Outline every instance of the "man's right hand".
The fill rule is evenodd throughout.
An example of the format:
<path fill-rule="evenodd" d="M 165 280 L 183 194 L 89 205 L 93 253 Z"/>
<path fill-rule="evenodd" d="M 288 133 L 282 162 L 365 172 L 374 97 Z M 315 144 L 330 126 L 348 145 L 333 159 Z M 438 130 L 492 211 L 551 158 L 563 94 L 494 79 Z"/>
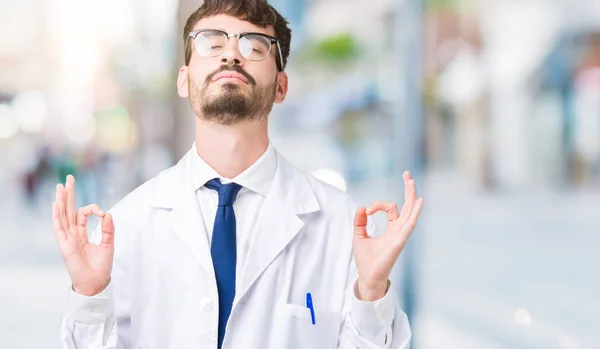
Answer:
<path fill-rule="evenodd" d="M 56 200 L 52 205 L 53 231 L 63 259 L 71 279 L 74 291 L 85 296 L 93 296 L 104 290 L 110 281 L 114 252 L 114 235 L 115 229 L 112 216 L 101 209 L 96 203 L 75 210 L 75 178 L 70 174 L 66 180 L 66 187 L 58 183 L 56 191 Z M 102 239 L 99 245 L 89 242 L 86 226 L 88 218 L 92 214 L 101 218 Z"/>

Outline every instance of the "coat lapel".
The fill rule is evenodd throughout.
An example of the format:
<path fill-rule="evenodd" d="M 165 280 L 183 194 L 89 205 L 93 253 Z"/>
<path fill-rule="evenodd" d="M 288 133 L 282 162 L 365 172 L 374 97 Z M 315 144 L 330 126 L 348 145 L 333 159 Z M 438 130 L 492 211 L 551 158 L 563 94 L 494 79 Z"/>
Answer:
<path fill-rule="evenodd" d="M 252 233 L 253 235 L 238 292 L 236 292 L 236 303 L 244 296 L 269 265 L 294 238 L 301 230 L 304 224 L 299 215 L 318 211 L 320 208 L 316 198 L 305 174 L 301 172 L 277 153 L 277 169 L 272 186 L 262 206 L 260 214 Z"/>
<path fill-rule="evenodd" d="M 161 174 L 161 178 L 157 192 L 154 198 L 153 206 L 171 209 L 168 220 L 171 231 L 178 237 L 201 266 L 210 277 L 210 280 L 215 280 L 214 271 L 206 229 L 194 188 L 190 176 L 190 156 L 188 152 L 180 161 L 177 165 Z"/>

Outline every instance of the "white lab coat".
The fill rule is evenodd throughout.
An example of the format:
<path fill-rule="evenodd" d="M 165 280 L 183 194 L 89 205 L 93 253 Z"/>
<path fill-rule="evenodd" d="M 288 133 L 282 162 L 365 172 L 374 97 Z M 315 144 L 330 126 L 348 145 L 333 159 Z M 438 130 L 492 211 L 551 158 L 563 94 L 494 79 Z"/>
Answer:
<path fill-rule="evenodd" d="M 262 349 L 409 348 L 411 334 L 406 316 L 396 305 L 391 288 L 383 299 L 372 304 L 358 301 L 353 293 L 356 271 L 352 251 L 353 221 L 356 205 L 346 194 L 299 170 L 277 153 L 277 168 L 274 181 L 255 226 L 252 241 L 228 322 L 223 349 L 257 348 Z M 136 189 L 110 210 L 115 220 L 115 255 L 111 283 L 105 291 L 94 297 L 85 297 L 71 292 L 61 331 L 62 348 L 217 349 L 218 296 L 208 239 L 189 175 L 190 157 L 189 152 L 179 163 Z M 312 295 L 316 324 L 312 324 L 310 311 L 306 306 L 306 295 L 309 291 Z M 91 241 L 99 241 L 101 234 L 97 229 Z M 378 340 L 385 346 L 374 345 Z"/>

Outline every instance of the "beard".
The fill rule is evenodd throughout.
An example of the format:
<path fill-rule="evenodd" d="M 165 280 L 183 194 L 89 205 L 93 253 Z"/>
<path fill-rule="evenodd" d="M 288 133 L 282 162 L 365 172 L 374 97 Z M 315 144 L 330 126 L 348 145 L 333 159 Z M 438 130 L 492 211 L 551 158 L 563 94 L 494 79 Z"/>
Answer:
<path fill-rule="evenodd" d="M 189 86 L 188 89 L 190 101 L 193 110 L 197 115 L 205 120 L 224 125 L 233 125 L 247 122 L 265 120 L 272 109 L 275 97 L 276 85 L 276 81 L 269 85 L 263 86 L 257 85 L 255 79 L 246 72 L 240 66 L 223 66 L 223 67 L 208 75 L 202 87 L 188 75 Z M 225 83 L 214 93 L 210 96 L 208 93 L 212 78 L 223 71 L 234 71 L 244 76 L 248 80 L 248 84 L 251 88 L 249 92 L 245 85 L 230 83 Z"/>

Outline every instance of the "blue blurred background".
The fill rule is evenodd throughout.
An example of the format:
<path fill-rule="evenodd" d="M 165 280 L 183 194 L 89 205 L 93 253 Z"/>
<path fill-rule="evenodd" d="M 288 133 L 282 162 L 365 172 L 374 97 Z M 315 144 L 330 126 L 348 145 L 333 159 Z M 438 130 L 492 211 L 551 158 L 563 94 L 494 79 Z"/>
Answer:
<path fill-rule="evenodd" d="M 410 317 L 414 333 L 413 347 L 420 349 L 599 349 L 600 345 L 600 281 L 598 274 L 600 234 L 600 0 L 271 0 L 272 4 L 291 21 L 293 36 L 289 68 L 290 92 L 285 103 L 275 108 L 270 119 L 272 141 L 294 164 L 349 192 L 365 205 L 376 199 L 402 202 L 402 170 L 411 169 L 426 203 L 421 220 L 394 273 L 398 300 Z M 98 203 L 106 209 L 145 180 L 175 163 L 192 144 L 194 118 L 187 101 L 176 96 L 175 78 L 184 57 L 180 33 L 186 18 L 202 1 L 143 0 L 0 0 L 0 348 L 54 348 L 70 284 L 51 231 L 50 212 L 55 184 L 71 172 L 78 178 L 78 205 Z M 376 218 L 379 230 L 385 229 L 385 219 Z"/>

